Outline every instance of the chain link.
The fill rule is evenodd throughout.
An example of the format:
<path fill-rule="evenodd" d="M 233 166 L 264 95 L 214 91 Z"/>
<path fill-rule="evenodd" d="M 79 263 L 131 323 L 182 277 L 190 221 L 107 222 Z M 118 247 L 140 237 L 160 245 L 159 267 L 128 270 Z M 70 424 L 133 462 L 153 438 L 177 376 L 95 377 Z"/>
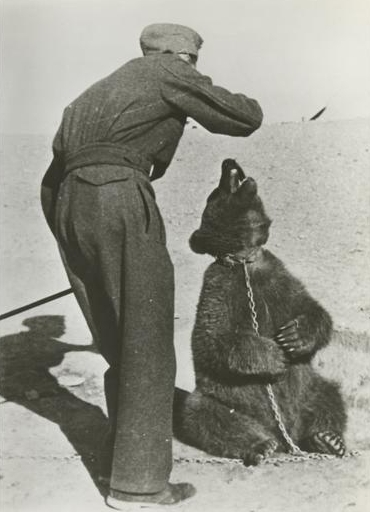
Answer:
<path fill-rule="evenodd" d="M 57 456 L 59 455 L 44 455 L 46 456 L 40 455 L 31 456 L 23 455 L 12 455 L 4 453 L 1 457 L 1 460 L 15 460 L 19 459 L 24 460 L 74 460 L 80 460 L 82 459 L 81 455 L 75 454 L 63 456 L 63 455 Z M 93 457 L 92 454 L 91 457 Z"/>
<path fill-rule="evenodd" d="M 252 320 L 253 326 L 255 332 L 259 337 L 259 326 L 257 318 L 257 314 L 253 295 L 253 291 L 251 285 L 246 261 L 243 262 L 244 272 L 245 282 L 247 291 L 247 295 L 252 316 Z"/>
<path fill-rule="evenodd" d="M 302 456 L 306 454 L 306 452 L 304 452 L 294 443 L 292 439 L 289 435 L 283 422 L 279 409 L 271 384 L 267 384 L 266 388 L 274 415 L 276 421 L 278 425 L 279 429 L 287 444 L 290 448 L 290 453 L 297 455 Z"/>
<path fill-rule="evenodd" d="M 281 463 L 292 462 L 301 462 L 305 460 L 328 460 L 337 459 L 336 456 L 328 454 L 309 453 L 304 457 L 297 455 L 284 455 L 280 457 L 270 457 L 261 461 L 258 465 L 263 465 L 267 464 L 278 465 Z M 208 464 L 220 465 L 225 464 L 245 466 L 244 462 L 240 459 L 234 459 L 222 457 L 189 457 L 179 456 L 174 458 L 174 462 L 179 463 L 193 463 L 205 465 Z M 48 455 L 44 456 L 40 455 L 32 456 L 5 454 L 0 458 L 3 460 L 59 460 L 69 461 L 76 460 L 82 460 L 81 456 L 77 454 L 63 456 L 53 455 Z M 348 458 L 361 455 L 361 452 L 355 450 L 346 453 L 342 458 Z M 95 457 L 92 453 L 89 458 L 94 459 Z"/>
<path fill-rule="evenodd" d="M 277 466 L 283 463 L 291 463 L 302 462 L 312 460 L 339 460 L 335 455 L 319 453 L 309 453 L 301 451 L 301 455 L 295 454 L 283 455 L 279 457 L 270 457 L 262 460 L 258 465 L 275 465 Z M 182 456 L 173 458 L 175 463 L 192 463 L 204 465 L 210 464 L 217 465 L 222 465 L 227 464 L 235 466 L 235 465 L 253 468 L 256 466 L 245 466 L 243 460 L 220 457 L 185 457 Z M 345 454 L 342 458 L 343 459 L 361 456 L 361 452 L 354 450 Z"/>

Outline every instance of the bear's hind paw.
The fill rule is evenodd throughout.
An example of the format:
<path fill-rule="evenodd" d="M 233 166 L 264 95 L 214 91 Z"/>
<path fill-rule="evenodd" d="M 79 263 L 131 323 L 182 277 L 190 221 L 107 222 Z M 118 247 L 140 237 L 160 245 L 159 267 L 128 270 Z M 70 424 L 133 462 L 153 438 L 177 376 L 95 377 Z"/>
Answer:
<path fill-rule="evenodd" d="M 253 465 L 257 465 L 265 459 L 269 457 L 276 451 L 278 447 L 278 443 L 273 439 L 267 439 L 267 440 L 255 443 L 251 448 L 250 452 L 244 457 L 244 463 L 246 466 Z"/>
<path fill-rule="evenodd" d="M 310 445 L 313 450 L 316 450 L 321 453 L 325 453 L 334 455 L 339 457 L 343 457 L 345 453 L 345 445 L 343 440 L 340 435 L 332 431 L 326 431 L 324 432 L 318 432 L 314 434 L 310 440 Z"/>

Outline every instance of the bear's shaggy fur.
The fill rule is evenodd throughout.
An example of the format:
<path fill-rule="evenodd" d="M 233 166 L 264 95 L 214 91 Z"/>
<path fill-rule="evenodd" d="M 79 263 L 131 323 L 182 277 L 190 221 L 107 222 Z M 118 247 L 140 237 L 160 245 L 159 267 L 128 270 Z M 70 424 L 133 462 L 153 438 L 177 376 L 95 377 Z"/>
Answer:
<path fill-rule="evenodd" d="M 175 408 L 175 433 L 182 440 L 214 455 L 243 459 L 246 464 L 256 464 L 275 451 L 288 451 L 288 447 L 277 425 L 267 393 L 266 384 L 271 383 L 285 427 L 292 439 L 301 449 L 343 455 L 345 450 L 342 436 L 346 421 L 344 404 L 337 384 L 326 380 L 315 372 L 310 363 L 315 353 L 329 342 L 332 329 L 332 319 L 319 303 L 310 296 L 301 282 L 291 275 L 280 260 L 261 246 L 266 243 L 271 222 L 266 214 L 254 180 L 245 176 L 240 166 L 234 160 L 228 159 L 223 162 L 220 184 L 209 196 L 200 227 L 190 238 L 191 248 L 198 253 L 207 253 L 217 258 L 206 270 L 192 337 L 192 347 L 196 381 L 196 390 L 185 397 L 180 407 Z M 245 280 L 243 261 L 246 261 L 256 308 L 259 335 L 255 334 Z"/>

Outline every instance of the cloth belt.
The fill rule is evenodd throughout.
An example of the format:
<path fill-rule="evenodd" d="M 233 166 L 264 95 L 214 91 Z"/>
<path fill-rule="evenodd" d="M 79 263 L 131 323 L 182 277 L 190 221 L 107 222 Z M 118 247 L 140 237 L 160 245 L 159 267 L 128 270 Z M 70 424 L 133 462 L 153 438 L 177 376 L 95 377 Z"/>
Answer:
<path fill-rule="evenodd" d="M 92 165 L 108 164 L 109 165 L 117 165 L 135 168 L 149 175 L 152 166 L 151 162 L 130 148 L 123 147 L 113 143 L 105 142 L 95 142 L 81 146 L 77 151 L 71 152 L 66 154 L 64 159 L 65 167 L 65 175 L 76 169 Z"/>

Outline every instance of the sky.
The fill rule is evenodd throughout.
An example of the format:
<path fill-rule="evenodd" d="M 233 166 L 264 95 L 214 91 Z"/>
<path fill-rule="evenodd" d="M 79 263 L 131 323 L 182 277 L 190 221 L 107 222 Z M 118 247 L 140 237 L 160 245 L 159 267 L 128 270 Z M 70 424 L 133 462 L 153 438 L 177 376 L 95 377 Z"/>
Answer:
<path fill-rule="evenodd" d="M 76 0 L 0 0 L 0 39 L 1 51 L 0 130 L 4 133 L 54 133 L 59 124 L 64 107 L 92 83 L 108 74 L 128 60 L 140 55 L 139 36 L 144 26 L 151 23 L 170 22 L 187 25 L 198 31 L 204 40 L 198 64 L 199 71 L 212 77 L 214 83 L 257 99 L 263 108 L 266 123 L 298 121 L 309 118 L 326 105 L 323 120 L 370 117 L 370 0 Z"/>

